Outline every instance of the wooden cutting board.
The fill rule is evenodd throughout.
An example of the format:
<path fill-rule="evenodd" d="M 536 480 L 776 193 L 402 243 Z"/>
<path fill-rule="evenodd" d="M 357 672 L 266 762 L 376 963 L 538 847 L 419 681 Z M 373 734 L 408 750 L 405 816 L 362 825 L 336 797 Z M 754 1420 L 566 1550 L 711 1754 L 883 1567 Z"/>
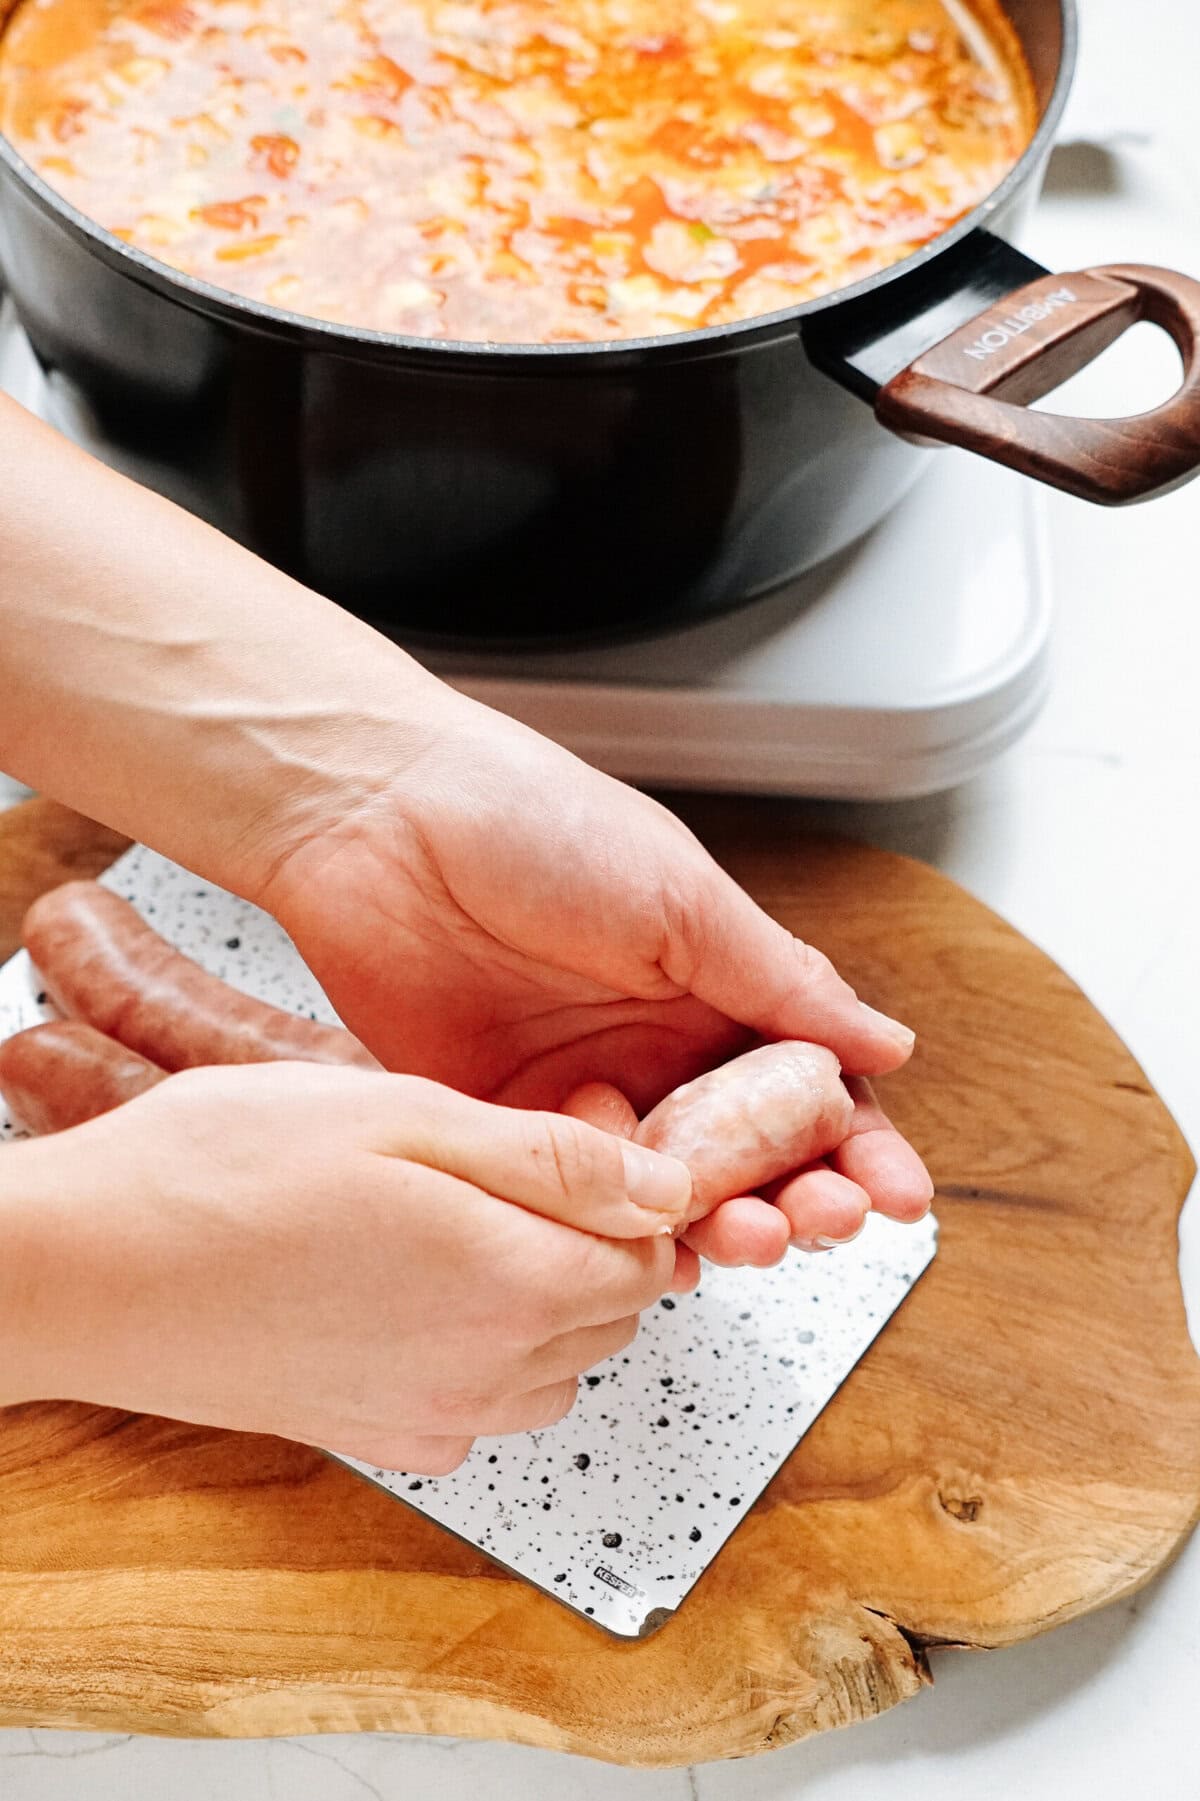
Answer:
<path fill-rule="evenodd" d="M 505 1738 L 635 1764 L 664 1766 L 752 1753 L 884 1711 L 927 1682 L 926 1646 L 1005 1646 L 1131 1592 L 1170 1559 L 1200 1514 L 1200 1366 L 1189 1342 L 1177 1273 L 1177 1216 L 1194 1172 L 1187 1146 L 1135 1062 L 1064 973 L 988 910 L 930 868 L 867 848 L 803 840 L 788 807 L 702 803 L 688 819 L 768 910 L 821 945 L 872 999 L 916 1026 L 920 1049 L 911 1069 L 886 1083 L 886 1101 L 935 1172 L 942 1232 L 938 1259 L 674 1620 L 644 1644 L 618 1644 L 318 1455 L 287 1444 L 63 1404 L 0 1413 L 0 1723 L 209 1736 L 380 1730 Z M 38 890 L 70 874 L 98 871 L 122 846 L 115 836 L 39 800 L 0 818 L 0 951 L 15 945 L 20 911 Z"/>

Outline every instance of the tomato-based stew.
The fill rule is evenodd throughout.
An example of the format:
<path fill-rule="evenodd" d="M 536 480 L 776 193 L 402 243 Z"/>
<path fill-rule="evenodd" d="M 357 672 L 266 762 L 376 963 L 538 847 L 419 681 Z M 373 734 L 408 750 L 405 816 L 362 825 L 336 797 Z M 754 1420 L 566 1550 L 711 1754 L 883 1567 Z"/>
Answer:
<path fill-rule="evenodd" d="M 33 169 L 80 211 L 161 261 L 220 287 L 302 315 L 425 338 L 533 343 L 649 336 L 755 317 L 846 285 L 903 257 L 944 230 L 996 187 L 1034 132 L 1033 90 L 1014 35 L 992 0 L 726 0 L 22 0 L 0 40 L 0 127 Z"/>

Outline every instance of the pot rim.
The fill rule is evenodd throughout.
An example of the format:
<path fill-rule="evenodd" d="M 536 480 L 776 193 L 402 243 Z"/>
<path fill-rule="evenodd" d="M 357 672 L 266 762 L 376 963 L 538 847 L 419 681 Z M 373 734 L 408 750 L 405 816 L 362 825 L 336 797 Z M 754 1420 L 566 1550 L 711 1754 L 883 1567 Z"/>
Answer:
<path fill-rule="evenodd" d="M 702 359 L 723 354 L 732 343 L 744 348 L 775 341 L 836 306 L 859 299 L 907 277 L 980 228 L 1035 174 L 1050 147 L 1074 79 L 1078 48 L 1078 0 L 1057 0 L 1062 28 L 1062 44 L 1054 85 L 1030 144 L 997 187 L 959 221 L 907 257 L 855 283 L 791 307 L 739 321 L 650 337 L 546 344 L 420 338 L 315 319 L 236 294 L 175 269 L 118 238 L 65 200 L 29 166 L 6 136 L 0 131 L 0 167 L 77 241 L 120 274 L 176 304 L 265 337 L 370 362 L 415 360 L 450 364 L 471 375 L 531 372 L 563 374 L 574 365 L 577 373 L 641 362 L 651 355 L 661 362 Z"/>

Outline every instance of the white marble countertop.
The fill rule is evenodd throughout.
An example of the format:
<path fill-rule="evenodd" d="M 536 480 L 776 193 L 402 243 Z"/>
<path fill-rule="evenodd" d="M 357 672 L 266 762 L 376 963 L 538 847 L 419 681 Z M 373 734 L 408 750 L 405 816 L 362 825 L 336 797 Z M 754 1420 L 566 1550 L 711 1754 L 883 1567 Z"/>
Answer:
<path fill-rule="evenodd" d="M 1054 496 L 1051 527 L 1058 614 L 1056 684 L 1044 714 L 1025 741 L 968 788 L 918 804 L 822 808 L 830 825 L 925 858 L 965 883 L 1057 957 L 1124 1035 L 1195 1145 L 1200 1146 L 1200 941 L 1194 922 L 1200 881 L 1200 624 L 1200 483 L 1147 507 L 1109 514 Z M 526 1801 L 532 1793 L 564 1801 L 830 1801 L 920 1801 L 953 1793 L 957 1800 L 1120 1801 L 1139 1791 L 1158 1801 L 1194 1801 L 1198 1788 L 1194 1723 L 1200 1691 L 1200 1536 L 1166 1575 L 1135 1599 L 1003 1654 L 934 1656 L 936 1687 L 875 1723 L 741 1763 L 645 1774 L 512 1747 L 374 1736 L 240 1743 L 110 1739 L 34 1731 L 0 1732 L 0 1792 L 10 1801 L 110 1801 L 169 1793 L 178 1801 L 286 1795 L 289 1801 L 410 1801 Z M 1084 43 L 1080 78 L 1030 251 L 1063 270 L 1105 261 L 1157 261 L 1200 273 L 1199 7 L 1189 0 L 1082 0 Z M 1166 393 L 1171 365 L 1149 328 L 1138 328 L 1086 382 L 1097 411 L 1141 408 L 1149 380 Z M 1200 1230 L 1194 1204 L 1183 1217 L 1182 1264 L 1195 1335 L 1200 1338 Z"/>

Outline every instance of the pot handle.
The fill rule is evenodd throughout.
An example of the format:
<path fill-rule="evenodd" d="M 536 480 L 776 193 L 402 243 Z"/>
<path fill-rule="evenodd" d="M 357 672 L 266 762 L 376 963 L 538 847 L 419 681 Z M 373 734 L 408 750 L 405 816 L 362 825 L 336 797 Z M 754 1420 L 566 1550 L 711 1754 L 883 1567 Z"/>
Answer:
<path fill-rule="evenodd" d="M 971 271 L 975 303 L 1006 269 L 1026 276 L 896 369 L 876 366 L 876 381 L 862 375 L 871 358 L 860 336 L 855 348 L 856 378 L 846 384 L 871 393 L 877 418 L 886 428 L 918 443 L 960 446 L 1081 498 L 1103 505 L 1121 505 L 1166 493 L 1200 472 L 1200 283 L 1179 273 L 1142 265 L 1106 265 L 1066 275 L 1051 275 L 986 233 L 975 233 L 959 247 L 959 263 Z M 1180 387 L 1166 404 L 1127 418 L 1093 419 L 1030 411 L 1028 407 L 1098 356 L 1131 325 L 1143 318 L 1165 329 L 1181 352 L 1185 369 Z M 845 381 L 850 369 L 830 367 L 828 336 L 813 358 Z M 921 327 L 911 316 L 904 327 L 909 338 Z M 980 254 L 992 279 L 980 281 Z M 952 303 L 942 294 L 941 315 Z"/>

